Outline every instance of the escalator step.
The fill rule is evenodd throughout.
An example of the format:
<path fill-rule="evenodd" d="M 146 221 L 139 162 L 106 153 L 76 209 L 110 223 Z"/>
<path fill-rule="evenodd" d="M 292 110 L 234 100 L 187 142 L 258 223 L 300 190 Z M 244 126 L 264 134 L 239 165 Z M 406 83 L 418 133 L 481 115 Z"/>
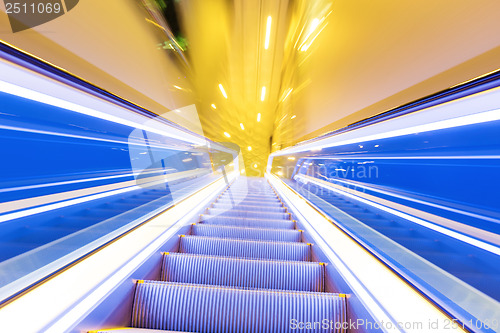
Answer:
<path fill-rule="evenodd" d="M 248 194 L 241 193 L 243 194 L 227 192 L 221 195 L 220 198 L 236 198 L 240 199 L 259 200 L 265 201 L 269 200 L 280 201 L 278 197 L 275 195 L 256 195 Z"/>
<path fill-rule="evenodd" d="M 268 199 L 279 200 L 277 196 L 274 194 L 256 194 L 240 192 L 241 193 L 235 192 L 231 192 L 230 191 L 223 193 L 222 196 L 227 196 L 240 198 L 259 199 L 266 200 Z"/>
<path fill-rule="evenodd" d="M 132 326 L 143 328 L 196 332 L 212 332 L 225 333 L 242 332 L 251 333 L 292 332 L 296 331 L 291 324 L 292 319 L 302 322 L 332 322 L 328 329 L 317 327 L 307 332 L 341 332 L 340 326 L 346 319 L 346 299 L 340 294 L 315 293 L 261 290 L 250 290 L 222 287 L 211 287 L 199 285 L 164 282 L 138 281 L 136 288 L 132 313 Z"/>
<path fill-rule="evenodd" d="M 253 206 L 247 205 L 235 205 L 218 203 L 214 203 L 212 207 L 213 208 L 218 209 L 229 210 L 231 209 L 242 210 L 259 212 L 280 213 L 286 213 L 286 208 L 284 207 L 270 207 L 254 205 Z"/>
<path fill-rule="evenodd" d="M 249 205 L 253 206 L 257 205 L 265 207 L 283 207 L 282 203 L 279 201 L 273 201 L 254 200 L 242 199 L 244 200 L 239 199 L 239 200 L 227 198 L 220 198 L 215 202 L 219 204 L 235 205 L 233 204 L 244 205 Z"/>
<path fill-rule="evenodd" d="M 219 202 L 229 202 L 233 201 L 238 202 L 247 202 L 250 204 L 254 205 L 258 205 L 263 202 L 268 203 L 266 204 L 280 205 L 281 203 L 278 198 L 267 198 L 251 197 L 235 196 L 223 195 L 216 201 Z"/>
<path fill-rule="evenodd" d="M 324 264 L 315 262 L 279 261 L 254 260 L 190 254 L 168 253 L 163 256 L 162 272 L 161 277 L 162 281 L 213 285 L 246 288 L 276 289 L 285 290 L 320 292 L 324 291 Z"/>
<path fill-rule="evenodd" d="M 311 248 L 310 244 L 295 242 L 274 242 L 247 240 L 240 240 L 228 239 L 200 236 L 181 236 L 179 248 L 179 253 L 186 253 L 212 255 L 221 256 L 243 258 L 254 258 L 301 261 L 310 261 L 311 257 Z"/>
<path fill-rule="evenodd" d="M 282 229 L 272 229 L 254 228 L 205 224 L 196 224 L 192 226 L 191 235 L 225 238 L 260 240 L 274 241 L 295 242 L 299 242 L 302 237 L 302 232 L 298 230 Z"/>
<path fill-rule="evenodd" d="M 279 219 L 287 220 L 291 220 L 291 213 L 285 213 L 263 212 L 248 211 L 242 210 L 228 210 L 212 208 L 207 209 L 207 215 L 225 216 L 245 218 L 259 218 L 272 219 L 281 220 Z"/>
<path fill-rule="evenodd" d="M 208 224 L 227 225 L 237 226 L 242 227 L 265 228 L 270 229 L 295 229 L 295 221 L 291 220 L 282 220 L 260 219 L 247 219 L 243 218 L 231 217 L 218 216 L 214 217 L 207 215 L 201 215 L 200 222 Z"/>
<path fill-rule="evenodd" d="M 115 328 L 98 330 L 94 330 L 87 332 L 90 333 L 187 333 L 189 332 L 171 331 L 162 330 L 146 329 L 125 327 L 124 327 L 122 328 Z"/>

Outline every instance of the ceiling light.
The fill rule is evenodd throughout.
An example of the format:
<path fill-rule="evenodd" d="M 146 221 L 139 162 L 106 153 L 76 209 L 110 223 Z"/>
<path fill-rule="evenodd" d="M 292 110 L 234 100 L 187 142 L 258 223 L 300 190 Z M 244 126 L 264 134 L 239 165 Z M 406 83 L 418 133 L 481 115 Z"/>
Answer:
<path fill-rule="evenodd" d="M 294 161 L 295 159 L 295 157 L 288 157 L 288 160 Z"/>
<path fill-rule="evenodd" d="M 260 122 L 261 120 L 261 113 L 258 113 L 257 118 L 257 122 Z"/>
<path fill-rule="evenodd" d="M 318 26 L 320 22 L 321 21 L 317 18 L 315 18 L 312 22 L 310 28 L 310 30 L 309 34 L 311 34 Z"/>
<path fill-rule="evenodd" d="M 225 91 L 223 86 L 221 85 L 223 84 L 219 84 L 219 88 L 223 96 L 227 99 L 228 97 Z"/>
<path fill-rule="evenodd" d="M 319 34 L 319 31 L 313 39 L 309 41 L 309 38 L 319 25 L 324 19 L 320 20 L 316 17 L 311 23 L 308 34 L 307 35 L 304 39 L 302 43 L 299 47 L 300 52 L 301 51 L 306 51 L 310 47 L 312 43 L 316 38 Z M 310 41 L 309 42 L 309 43 L 306 42 Z"/>
<path fill-rule="evenodd" d="M 247 149 L 249 150 L 247 151 L 252 151 L 252 147 L 250 146 L 249 145 Z"/>
<path fill-rule="evenodd" d="M 211 106 L 214 110 L 215 109 L 217 108 L 215 104 L 211 104 Z"/>
<path fill-rule="evenodd" d="M 232 136 L 227 132 L 224 132 L 224 135 L 229 138 Z"/>
<path fill-rule="evenodd" d="M 266 93 L 266 87 L 264 86 L 262 87 L 261 96 L 261 101 L 264 101 Z"/>
<path fill-rule="evenodd" d="M 293 90 L 294 89 L 290 88 L 288 89 L 286 94 L 282 100 L 283 101 L 285 101 Z"/>
<path fill-rule="evenodd" d="M 255 167 L 253 168 L 257 168 L 258 166 L 258 164 L 256 162 L 253 166 Z"/>
<path fill-rule="evenodd" d="M 242 130 L 245 130 L 245 128 L 243 124 L 244 123 L 240 123 L 240 126 Z"/>
<path fill-rule="evenodd" d="M 268 16 L 267 21 L 266 31 L 265 44 L 265 49 L 267 50 L 269 47 L 270 38 L 271 28 L 271 24 L 272 20 L 271 16 Z"/>
<path fill-rule="evenodd" d="M 296 118 L 296 115 L 294 115 L 290 118 L 292 119 Z"/>
<path fill-rule="evenodd" d="M 182 90 L 182 88 L 176 85 L 174 85 L 174 88 L 181 90 Z"/>

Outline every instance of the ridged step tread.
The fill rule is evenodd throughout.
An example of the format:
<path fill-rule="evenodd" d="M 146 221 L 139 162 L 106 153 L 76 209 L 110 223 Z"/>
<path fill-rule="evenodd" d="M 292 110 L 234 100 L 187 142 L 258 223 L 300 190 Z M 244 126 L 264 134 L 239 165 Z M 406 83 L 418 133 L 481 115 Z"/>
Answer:
<path fill-rule="evenodd" d="M 233 202 L 245 202 L 251 205 L 258 205 L 261 203 L 266 203 L 270 205 L 282 205 L 281 201 L 280 201 L 276 198 L 277 199 L 269 198 L 256 198 L 240 197 L 222 196 L 216 200 L 218 201 L 216 202 L 226 202 L 224 203 Z"/>
<path fill-rule="evenodd" d="M 163 257 L 161 279 L 162 281 L 246 288 L 272 289 L 317 292 L 324 292 L 324 264 L 316 262 L 282 261 L 274 261 L 232 258 L 215 256 L 173 253 L 165 253 Z"/>
<path fill-rule="evenodd" d="M 190 332 L 170 331 L 152 329 L 132 328 L 128 327 L 124 327 L 122 328 L 114 328 L 110 329 L 96 330 L 88 331 L 88 333 L 188 333 Z"/>
<path fill-rule="evenodd" d="M 212 287 L 200 285 L 149 281 L 139 281 L 136 286 L 132 316 L 132 325 L 136 327 L 179 331 L 200 332 L 234 333 L 238 332 L 255 333 L 295 332 L 289 320 L 295 319 L 299 322 L 332 322 L 331 329 L 326 330 L 321 328 L 313 329 L 307 332 L 342 332 L 341 325 L 334 323 L 343 323 L 346 319 L 346 300 L 342 294 L 316 293 L 264 290 L 250 290 L 222 287 Z"/>
<path fill-rule="evenodd" d="M 287 208 L 281 206 L 281 207 L 275 206 L 277 207 L 268 207 L 260 205 L 247 205 L 237 204 L 235 205 L 218 203 L 214 203 L 211 207 L 212 208 L 228 210 L 232 209 L 239 210 L 253 211 L 260 212 L 281 213 L 285 213 L 287 212 Z"/>
<path fill-rule="evenodd" d="M 228 190 L 221 194 L 227 194 L 240 196 L 255 197 L 268 197 L 277 198 L 277 195 L 273 192 L 252 191 L 251 190 L 245 191 L 236 191 Z"/>
<path fill-rule="evenodd" d="M 208 208 L 205 214 L 215 216 L 227 216 L 245 218 L 259 218 L 263 219 L 290 220 L 292 215 L 289 213 L 261 212 L 250 211 L 231 209 L 233 210 L 228 210 L 213 208 Z"/>
<path fill-rule="evenodd" d="M 201 223 L 197 224 L 194 224 L 191 229 L 191 235 L 212 237 L 242 239 L 259 240 L 272 241 L 295 242 L 300 242 L 302 238 L 302 231 L 293 229 L 273 229 L 255 228 L 219 225 Z"/>
<path fill-rule="evenodd" d="M 295 220 L 282 220 L 260 219 L 248 219 L 235 217 L 215 216 L 206 215 L 202 214 L 200 217 L 200 221 L 201 223 L 221 225 L 227 225 L 243 227 L 261 228 L 272 229 L 295 229 Z"/>
<path fill-rule="evenodd" d="M 265 241 L 243 240 L 228 239 L 211 237 L 181 235 L 179 245 L 179 253 L 187 253 L 231 257 L 253 259 L 269 259 L 299 261 L 311 261 L 311 244 L 296 242 L 271 242 Z"/>
<path fill-rule="evenodd" d="M 240 205 L 249 205 L 253 206 L 257 205 L 265 207 L 283 207 L 283 204 L 279 201 L 273 201 L 275 200 L 270 201 L 256 200 L 243 199 L 235 200 L 237 199 L 224 198 L 220 198 L 215 201 L 215 203 L 233 205 L 237 204 Z"/>

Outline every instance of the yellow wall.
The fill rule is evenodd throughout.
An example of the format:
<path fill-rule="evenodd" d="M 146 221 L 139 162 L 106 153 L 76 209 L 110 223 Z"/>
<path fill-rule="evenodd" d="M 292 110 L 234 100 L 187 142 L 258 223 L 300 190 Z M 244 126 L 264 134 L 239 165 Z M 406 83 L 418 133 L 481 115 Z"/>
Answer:
<path fill-rule="evenodd" d="M 2 1 L 0 7 L 0 39 L 30 53 L 35 55 L 122 97 L 149 109 L 158 114 L 195 103 L 193 95 L 178 60 L 173 56 L 167 54 L 165 50 L 159 50 L 157 45 L 165 39 L 157 27 L 146 21 L 147 15 L 139 5 L 139 1 L 127 0 L 83 0 L 73 9 L 59 18 L 28 30 L 12 33 Z M 185 89 L 181 90 L 172 87 L 175 85 Z"/>
<path fill-rule="evenodd" d="M 280 106 L 277 118 L 284 118 L 275 134 L 275 147 L 283 147 L 336 129 L 491 71 L 500 68 L 500 21 L 497 16 L 500 11 L 500 1 L 492 0 L 473 1 L 469 0 L 421 0 L 417 1 L 401 0 L 331 0 L 330 14 L 323 29 L 306 53 L 295 50 L 294 67 L 293 79 L 289 81 L 294 90 L 290 97 Z M 290 120 L 291 115 L 296 115 L 296 119 Z"/>

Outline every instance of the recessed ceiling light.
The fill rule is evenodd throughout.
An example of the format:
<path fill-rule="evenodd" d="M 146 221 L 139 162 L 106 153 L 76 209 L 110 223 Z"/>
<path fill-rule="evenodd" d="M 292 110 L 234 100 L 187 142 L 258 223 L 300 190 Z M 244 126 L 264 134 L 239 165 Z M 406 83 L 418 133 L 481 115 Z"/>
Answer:
<path fill-rule="evenodd" d="M 220 85 L 219 83 L 219 88 L 223 96 L 227 99 L 228 97 L 224 88 L 221 83 Z"/>
<path fill-rule="evenodd" d="M 271 27 L 272 21 L 272 17 L 268 15 L 266 28 L 265 45 L 265 46 L 266 51 L 269 47 L 270 39 Z"/>

